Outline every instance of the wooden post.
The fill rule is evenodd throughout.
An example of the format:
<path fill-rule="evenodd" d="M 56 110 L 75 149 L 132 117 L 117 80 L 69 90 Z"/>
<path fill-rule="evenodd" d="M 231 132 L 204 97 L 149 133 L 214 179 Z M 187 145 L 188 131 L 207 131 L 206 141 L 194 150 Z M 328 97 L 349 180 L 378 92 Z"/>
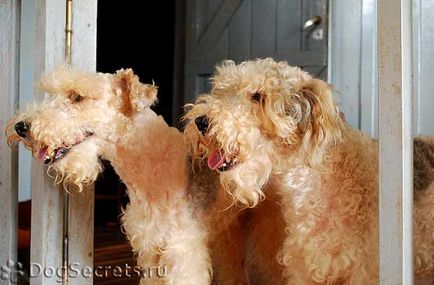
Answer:
<path fill-rule="evenodd" d="M 17 207 L 18 203 L 17 156 L 17 150 L 10 149 L 4 136 L 4 131 L 8 120 L 15 111 L 15 105 L 18 100 L 18 59 L 19 51 L 18 47 L 20 11 L 19 1 L 15 0 L 5 0 L 0 2 L 0 68 L 1 72 L 0 81 L 0 99 L 2 103 L 0 105 L 0 129 L 2 135 L 0 141 L 0 266 L 14 267 L 12 263 L 16 264 L 17 260 L 17 220 L 18 214 Z M 6 272 L 2 269 L 0 272 L 0 284 L 13 284 L 16 279 L 16 275 Z"/>
<path fill-rule="evenodd" d="M 379 71 L 379 130 L 380 152 L 380 255 L 380 284 L 413 284 L 412 220 L 413 191 L 412 170 L 413 160 L 412 137 L 412 21 L 411 0 L 378 0 L 378 49 Z"/>
<path fill-rule="evenodd" d="M 32 168 L 32 212 L 31 263 L 40 265 L 42 269 L 47 268 L 61 269 L 62 261 L 62 213 L 63 199 L 62 190 L 53 186 L 53 181 L 47 177 L 45 168 L 38 162 L 34 162 Z M 74 270 L 69 272 L 68 284 L 93 284 L 92 271 L 81 269 L 92 267 L 93 263 L 93 208 L 94 200 L 92 186 L 82 193 L 73 193 L 70 199 L 69 228 L 69 265 L 80 270 L 77 275 Z M 65 1 L 51 0 L 37 0 L 37 17 L 35 49 L 35 61 L 34 78 L 39 78 L 42 74 L 47 72 L 57 65 L 64 63 L 65 37 L 65 13 L 66 5 Z M 73 43 L 72 58 L 73 66 L 84 70 L 95 71 L 96 63 L 96 16 L 97 0 L 74 0 Z M 63 279 L 57 275 L 49 276 L 35 272 L 37 276 L 31 277 L 31 285 L 37 285 L 56 284 Z M 42 98 L 44 94 L 37 94 L 36 98 Z M 36 272 L 37 267 L 33 266 Z"/>
<path fill-rule="evenodd" d="M 88 266 L 93 267 L 94 223 L 94 187 L 86 187 L 82 193 L 75 193 L 70 197 L 69 248 L 69 264 L 79 263 L 81 268 Z M 73 15 L 72 58 L 72 67 L 93 72 L 96 70 L 96 36 L 97 14 L 97 0 L 73 0 Z M 73 278 L 69 278 L 69 284 L 76 285 L 92 285 L 94 280 L 85 273 Z"/>
<path fill-rule="evenodd" d="M 31 273 L 30 284 L 33 285 L 57 284 L 62 280 L 55 275 L 45 274 L 43 271 L 49 268 L 60 268 L 61 264 L 62 250 L 62 194 L 57 187 L 53 187 L 53 182 L 48 177 L 45 168 L 38 162 L 33 161 L 32 166 L 32 204 L 31 259 Z M 37 0 L 36 7 L 37 12 L 36 19 L 35 55 L 34 78 L 37 80 L 57 64 L 63 63 L 64 30 L 65 4 L 63 1 L 51 0 Z M 35 100 L 42 99 L 44 94 L 35 94 Z"/>

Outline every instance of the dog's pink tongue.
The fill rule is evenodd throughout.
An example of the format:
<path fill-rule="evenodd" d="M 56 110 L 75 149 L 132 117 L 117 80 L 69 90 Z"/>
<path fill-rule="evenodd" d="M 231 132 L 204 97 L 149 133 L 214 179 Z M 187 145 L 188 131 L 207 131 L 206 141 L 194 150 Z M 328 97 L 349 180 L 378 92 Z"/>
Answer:
<path fill-rule="evenodd" d="M 213 170 L 214 170 L 220 167 L 225 162 L 225 158 L 221 151 L 217 150 L 214 150 L 208 157 L 208 167 Z"/>
<path fill-rule="evenodd" d="M 43 161 L 47 155 L 48 153 L 48 147 L 44 147 L 40 149 L 39 150 L 37 155 L 37 159 L 41 161 Z"/>

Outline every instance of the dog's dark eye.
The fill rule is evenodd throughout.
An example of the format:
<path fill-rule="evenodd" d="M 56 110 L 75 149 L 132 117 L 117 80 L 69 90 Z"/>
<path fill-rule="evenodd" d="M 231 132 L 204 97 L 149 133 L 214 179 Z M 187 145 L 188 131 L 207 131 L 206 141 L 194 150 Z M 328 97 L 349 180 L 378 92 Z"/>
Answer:
<path fill-rule="evenodd" d="M 71 92 L 68 96 L 72 103 L 77 103 L 82 101 L 83 100 L 83 96 L 82 96 L 76 92 Z"/>
<path fill-rule="evenodd" d="M 262 98 L 262 94 L 258 93 L 260 92 L 255 92 L 257 93 L 252 94 L 251 99 L 255 101 L 260 102 Z"/>

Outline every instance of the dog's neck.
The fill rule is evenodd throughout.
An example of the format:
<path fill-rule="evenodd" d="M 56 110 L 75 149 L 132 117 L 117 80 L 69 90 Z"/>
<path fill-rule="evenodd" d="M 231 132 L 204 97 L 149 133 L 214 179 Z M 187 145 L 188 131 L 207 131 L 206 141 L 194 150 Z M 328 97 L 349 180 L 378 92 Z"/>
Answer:
<path fill-rule="evenodd" d="M 162 117 L 157 115 L 150 108 L 146 110 L 134 117 L 128 132 L 118 141 L 107 155 L 107 157 L 111 162 L 121 179 L 127 186 L 130 191 L 140 191 L 145 192 L 149 201 L 163 200 L 177 197 L 186 188 L 187 182 L 187 173 L 186 169 L 187 153 L 187 149 L 182 134 L 176 129 L 168 126 Z"/>

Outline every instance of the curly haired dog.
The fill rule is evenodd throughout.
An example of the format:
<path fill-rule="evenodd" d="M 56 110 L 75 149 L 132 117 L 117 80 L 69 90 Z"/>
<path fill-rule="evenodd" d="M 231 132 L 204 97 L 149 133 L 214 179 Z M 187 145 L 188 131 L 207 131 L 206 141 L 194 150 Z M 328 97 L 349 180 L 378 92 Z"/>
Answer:
<path fill-rule="evenodd" d="M 11 119 L 7 128 L 8 141 L 10 145 L 22 141 L 27 148 L 32 151 L 34 157 L 42 161 L 47 165 L 49 174 L 55 176 L 58 183 L 62 183 L 69 189 L 83 190 L 83 185 L 93 182 L 101 171 L 100 156 L 110 161 L 123 181 L 127 185 L 130 202 L 122 217 L 123 225 L 138 259 L 138 265 L 144 268 L 158 265 L 167 267 L 165 279 L 156 277 L 152 279 L 142 276 L 141 284 L 211 284 L 211 264 L 207 245 L 207 227 L 194 217 L 193 208 L 189 202 L 188 181 L 187 150 L 182 133 L 168 125 L 149 108 L 156 100 L 157 87 L 141 83 L 131 70 L 121 70 L 114 74 L 96 74 L 77 71 L 64 68 L 59 68 L 42 79 L 40 86 L 48 95 L 45 100 L 28 108 Z"/>
<path fill-rule="evenodd" d="M 211 95 L 199 97 L 194 106 L 186 115 L 188 123 L 185 131 L 196 157 L 207 158 L 209 168 L 219 171 L 222 184 L 235 200 L 242 204 L 253 207 L 264 199 L 264 192 L 274 191 L 278 194 L 286 224 L 286 236 L 277 258 L 285 268 L 284 273 L 288 284 L 377 284 L 379 279 L 378 248 L 378 142 L 348 125 L 341 117 L 329 85 L 296 67 L 269 58 L 243 62 L 238 65 L 228 60 L 218 67 L 212 79 Z M 433 230 L 434 187 L 428 187 L 422 191 L 415 191 L 414 217 L 415 221 L 415 276 L 431 275 L 434 271 Z"/>
<path fill-rule="evenodd" d="M 269 238 L 280 231 L 270 231 L 268 224 L 270 217 L 261 212 L 280 214 L 280 209 L 276 203 L 264 203 L 255 216 L 231 206 L 232 200 L 221 188 L 216 173 L 198 164 L 190 165 L 183 134 L 170 127 L 149 108 L 156 100 L 157 89 L 154 85 L 141 84 L 131 69 L 119 71 L 115 74 L 95 74 L 59 68 L 41 79 L 40 88 L 49 95 L 44 101 L 29 107 L 12 118 L 6 128 L 10 146 L 21 141 L 33 153 L 34 157 L 44 162 L 50 174 L 56 177 L 56 182 L 64 184 L 67 189 L 81 191 L 84 185 L 93 182 L 102 170 L 99 157 L 108 159 L 127 186 L 130 202 L 122 217 L 123 225 L 138 259 L 138 265 L 143 268 L 158 265 L 167 267 L 167 275 L 165 279 L 143 277 L 141 284 L 210 284 L 212 270 L 216 284 L 248 284 L 243 264 L 250 264 L 252 268 L 260 266 L 251 271 L 251 278 L 267 280 L 268 284 L 280 284 L 281 268 L 267 253 L 278 249 L 263 251 L 264 248 L 277 248 L 279 243 L 271 243 Z M 246 252 L 256 253 L 246 257 Z M 252 223 L 251 227 L 243 226 Z"/>

